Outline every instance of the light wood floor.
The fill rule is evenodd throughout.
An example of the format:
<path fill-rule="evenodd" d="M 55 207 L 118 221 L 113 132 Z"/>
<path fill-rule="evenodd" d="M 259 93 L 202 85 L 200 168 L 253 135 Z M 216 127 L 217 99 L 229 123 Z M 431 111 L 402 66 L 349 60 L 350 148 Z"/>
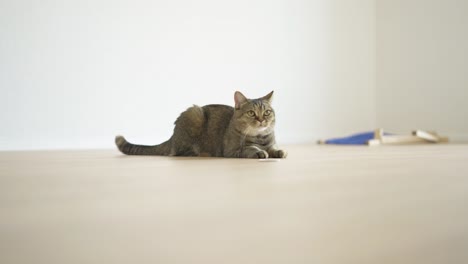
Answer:
<path fill-rule="evenodd" d="M 185 158 L 123 156 L 116 151 L 78 151 L 0 152 L 0 264 L 31 263 L 38 264 L 133 263 L 138 264 L 191 263 L 393 263 L 468 263 L 468 145 L 425 145 L 417 146 L 373 147 L 289 146 L 289 159 L 270 162 L 234 159 Z"/>

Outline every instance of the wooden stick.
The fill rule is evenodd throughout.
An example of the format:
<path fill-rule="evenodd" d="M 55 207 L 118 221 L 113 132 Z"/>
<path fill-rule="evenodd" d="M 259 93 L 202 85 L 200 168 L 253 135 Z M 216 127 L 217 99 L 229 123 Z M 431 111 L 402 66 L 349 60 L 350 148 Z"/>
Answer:
<path fill-rule="evenodd" d="M 440 142 L 440 138 L 436 135 L 438 134 L 428 132 L 421 130 L 416 130 L 412 132 L 412 136 L 413 135 L 422 139 L 426 140 L 430 142 L 436 143 Z"/>
<path fill-rule="evenodd" d="M 438 135 L 436 132 L 432 131 L 428 131 L 416 130 L 417 131 L 413 131 L 413 135 L 423 138 L 431 142 L 440 143 L 447 143 L 449 142 L 449 138 L 447 137 Z"/>
<path fill-rule="evenodd" d="M 395 145 L 410 144 L 414 144 L 429 143 L 426 140 L 415 136 L 409 135 L 383 135 L 381 139 L 381 143 L 384 145 Z"/>
<path fill-rule="evenodd" d="M 383 135 L 384 135 L 383 129 L 381 128 L 377 129 L 374 132 L 374 139 L 379 140 L 381 140 Z"/>

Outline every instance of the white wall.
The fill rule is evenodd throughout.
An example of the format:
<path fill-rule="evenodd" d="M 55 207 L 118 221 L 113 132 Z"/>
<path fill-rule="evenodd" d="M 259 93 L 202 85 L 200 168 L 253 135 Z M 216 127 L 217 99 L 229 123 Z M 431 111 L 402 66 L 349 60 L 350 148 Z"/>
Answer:
<path fill-rule="evenodd" d="M 202 105 L 212 103 L 232 104 L 234 90 L 242 90 L 247 96 L 258 97 L 272 90 L 276 91 L 275 103 L 278 114 L 277 136 L 280 143 L 306 142 L 322 137 L 334 136 L 375 127 L 375 121 L 375 20 L 375 8 L 373 0 L 315 0 L 242 0 L 230 1 L 208 0 L 193 1 L 187 0 L 134 0 L 118 1 L 104 0 L 86 1 L 16 0 L 0 1 L 0 149 L 112 148 L 114 135 L 120 134 L 137 143 L 153 144 L 167 139 L 171 135 L 174 120 L 181 111 L 192 104 Z"/>
<path fill-rule="evenodd" d="M 450 136 L 453 141 L 468 140 L 468 0 L 378 0 L 377 5 L 377 112 L 378 126 L 397 132 L 407 132 L 416 128 L 434 130 Z"/>

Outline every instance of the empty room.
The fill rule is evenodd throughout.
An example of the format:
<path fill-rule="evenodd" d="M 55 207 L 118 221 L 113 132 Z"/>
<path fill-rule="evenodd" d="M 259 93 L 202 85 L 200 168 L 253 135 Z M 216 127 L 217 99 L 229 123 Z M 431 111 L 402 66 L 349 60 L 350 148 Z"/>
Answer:
<path fill-rule="evenodd" d="M 458 0 L 199 0 L 66 1 L 2 0 L 0 6 L 0 264 L 189 263 L 320 263 L 327 264 L 360 263 L 468 263 L 468 1 Z"/>

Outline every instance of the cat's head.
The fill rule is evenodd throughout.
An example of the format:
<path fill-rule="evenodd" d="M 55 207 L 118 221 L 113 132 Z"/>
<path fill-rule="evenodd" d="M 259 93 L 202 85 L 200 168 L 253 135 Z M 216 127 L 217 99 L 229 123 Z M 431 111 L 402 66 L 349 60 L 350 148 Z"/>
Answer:
<path fill-rule="evenodd" d="M 272 132 L 275 124 L 275 113 L 271 103 L 272 103 L 273 91 L 263 97 L 256 99 L 247 99 L 241 92 L 237 91 L 234 93 L 235 109 L 234 117 L 238 129 L 247 135 L 254 136 L 268 134 Z"/>

